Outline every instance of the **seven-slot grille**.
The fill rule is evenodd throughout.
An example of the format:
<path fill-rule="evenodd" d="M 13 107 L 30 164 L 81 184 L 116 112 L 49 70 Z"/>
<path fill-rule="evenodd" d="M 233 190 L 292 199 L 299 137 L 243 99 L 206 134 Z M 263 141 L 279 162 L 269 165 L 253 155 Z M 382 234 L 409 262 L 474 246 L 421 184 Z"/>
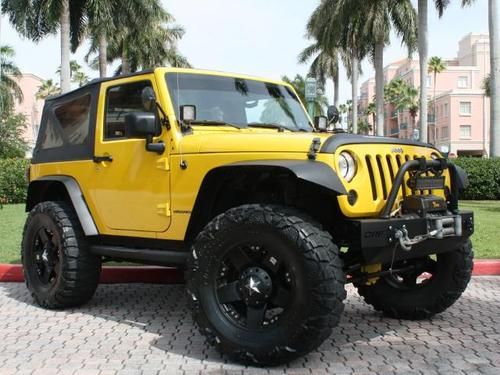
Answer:
<path fill-rule="evenodd" d="M 384 155 L 378 154 L 376 155 L 366 155 L 365 159 L 370 179 L 372 197 L 374 201 L 381 199 L 386 200 L 390 192 L 396 175 L 400 167 L 407 161 L 421 157 L 421 155 L 399 154 L 386 154 Z M 402 189 L 402 193 L 403 197 L 412 194 L 411 189 L 407 186 L 408 174 L 407 172 L 404 181 L 404 186 Z M 401 195 L 401 187 L 398 193 L 398 195 Z M 431 194 L 431 190 L 425 193 Z M 423 191 L 418 192 L 419 193 L 424 193 Z"/>

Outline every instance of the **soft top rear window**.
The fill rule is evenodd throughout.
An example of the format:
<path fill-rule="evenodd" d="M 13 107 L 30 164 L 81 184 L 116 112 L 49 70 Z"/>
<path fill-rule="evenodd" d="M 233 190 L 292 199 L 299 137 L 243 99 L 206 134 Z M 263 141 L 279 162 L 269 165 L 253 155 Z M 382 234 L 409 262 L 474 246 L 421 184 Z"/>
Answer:
<path fill-rule="evenodd" d="M 52 100 L 46 101 L 42 117 L 41 125 L 36 147 L 33 153 L 33 163 L 55 161 L 78 160 L 92 159 L 94 147 L 95 121 L 95 115 L 98 85 L 94 85 L 83 90 L 78 90 L 62 97 Z"/>

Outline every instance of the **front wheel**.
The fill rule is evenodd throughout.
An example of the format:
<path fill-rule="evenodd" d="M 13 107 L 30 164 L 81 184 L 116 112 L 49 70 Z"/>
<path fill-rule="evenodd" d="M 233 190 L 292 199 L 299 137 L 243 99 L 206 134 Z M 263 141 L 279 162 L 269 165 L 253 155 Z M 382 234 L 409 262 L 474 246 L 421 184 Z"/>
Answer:
<path fill-rule="evenodd" d="M 438 254 L 432 257 L 426 257 L 401 261 L 393 265 L 393 269 L 410 269 L 405 272 L 396 272 L 379 278 L 375 284 L 360 284 L 356 285 L 359 293 L 364 299 L 369 304 L 386 315 L 394 318 L 415 320 L 428 318 L 445 310 L 457 301 L 466 288 L 471 278 L 473 266 L 473 253 L 471 241 L 467 240 L 453 250 L 448 252 Z"/>
<path fill-rule="evenodd" d="M 188 290 L 192 304 L 194 318 L 202 334 L 223 353 L 238 361 L 259 365 L 272 365 L 287 362 L 316 348 L 331 334 L 332 328 L 338 324 L 343 310 L 343 301 L 346 296 L 344 275 L 338 249 L 332 242 L 330 235 L 302 218 L 301 214 L 288 209 L 274 206 L 246 205 L 231 209 L 212 220 L 198 236 L 193 245 L 187 274 Z"/>

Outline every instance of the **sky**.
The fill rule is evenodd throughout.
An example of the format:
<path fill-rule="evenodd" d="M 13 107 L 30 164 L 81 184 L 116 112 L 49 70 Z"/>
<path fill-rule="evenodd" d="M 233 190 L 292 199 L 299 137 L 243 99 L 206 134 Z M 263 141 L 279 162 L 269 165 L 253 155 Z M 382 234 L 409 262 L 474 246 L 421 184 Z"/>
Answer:
<path fill-rule="evenodd" d="M 194 67 L 199 68 L 242 73 L 275 79 L 279 79 L 283 75 L 293 76 L 298 73 L 305 75 L 309 66 L 297 63 L 297 54 L 311 42 L 305 36 L 305 26 L 310 15 L 320 0 L 162 0 L 165 7 L 175 18 L 177 23 L 185 28 L 186 33 L 178 45 L 180 50 Z M 487 0 L 477 0 L 473 6 L 462 9 L 459 0 L 452 0 L 444 16 L 439 19 L 429 0 L 429 56 L 439 56 L 445 58 L 454 58 L 457 52 L 459 39 L 471 32 L 479 33 L 488 31 Z M 44 79 L 53 78 L 59 80 L 55 73 L 60 63 L 59 35 L 50 36 L 36 44 L 19 36 L 9 23 L 7 16 L 1 18 L 0 44 L 12 45 L 16 51 L 16 62 L 22 72 L 34 74 Z M 396 35 L 392 35 L 390 44 L 385 50 L 384 65 L 408 56 L 407 52 Z M 84 43 L 72 57 L 85 67 L 87 74 L 93 78 L 99 74 L 86 66 L 83 59 L 88 49 L 88 43 Z M 351 87 L 342 66 L 341 71 L 340 87 L 341 103 L 350 98 Z M 374 71 L 369 60 L 362 62 L 363 74 L 360 78 L 360 83 L 373 76 Z M 327 86 L 326 94 L 332 102 L 332 83 Z M 108 68 L 108 74 L 113 71 Z"/>

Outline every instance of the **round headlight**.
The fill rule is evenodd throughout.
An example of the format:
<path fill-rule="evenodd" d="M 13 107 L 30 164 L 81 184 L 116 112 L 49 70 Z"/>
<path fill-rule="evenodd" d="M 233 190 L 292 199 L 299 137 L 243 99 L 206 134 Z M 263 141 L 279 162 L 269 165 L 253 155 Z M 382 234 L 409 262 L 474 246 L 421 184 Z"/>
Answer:
<path fill-rule="evenodd" d="M 356 164 L 355 160 L 349 152 L 344 152 L 340 153 L 338 160 L 338 166 L 340 175 L 347 181 L 349 182 L 352 180 L 356 173 Z"/>

